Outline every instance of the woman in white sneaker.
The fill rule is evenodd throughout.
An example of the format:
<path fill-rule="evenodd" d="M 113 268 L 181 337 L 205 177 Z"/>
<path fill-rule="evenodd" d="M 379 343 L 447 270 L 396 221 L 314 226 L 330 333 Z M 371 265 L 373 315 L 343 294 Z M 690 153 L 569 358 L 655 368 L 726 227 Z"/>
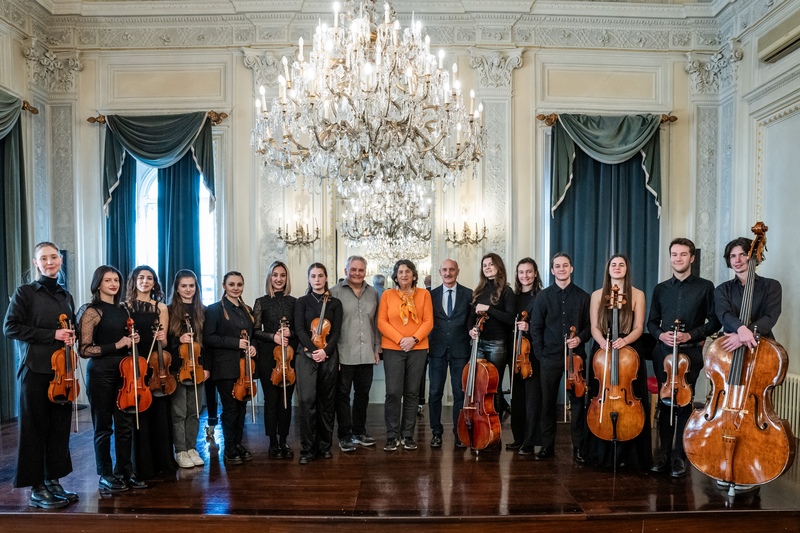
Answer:
<path fill-rule="evenodd" d="M 178 375 L 183 362 L 180 354 L 181 346 L 196 343 L 195 348 L 201 346 L 205 309 L 201 301 L 199 284 L 196 275 L 190 270 L 181 270 L 176 273 L 173 285 L 173 289 L 168 308 L 169 317 L 168 340 L 169 351 L 172 355 L 172 372 Z M 196 445 L 199 428 L 198 414 L 203 407 L 203 401 L 205 397 L 204 382 L 210 375 L 208 370 L 203 369 L 202 373 L 197 372 L 195 380 L 181 381 L 179 376 L 177 388 L 172 397 L 172 417 L 174 446 L 178 465 L 183 468 L 191 468 L 204 465 L 204 461 L 197 452 Z M 202 366 L 203 360 L 201 351 L 195 351 L 195 364 Z M 191 334 L 187 325 L 187 319 L 191 327 Z"/>

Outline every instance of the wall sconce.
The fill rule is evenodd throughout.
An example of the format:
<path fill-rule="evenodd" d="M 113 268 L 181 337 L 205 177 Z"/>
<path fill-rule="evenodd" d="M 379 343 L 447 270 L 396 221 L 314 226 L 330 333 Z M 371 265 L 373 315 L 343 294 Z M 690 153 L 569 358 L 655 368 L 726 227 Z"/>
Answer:
<path fill-rule="evenodd" d="M 278 238 L 284 242 L 287 246 L 305 246 L 310 245 L 320 239 L 320 231 L 315 218 L 313 228 L 309 230 L 309 226 L 306 222 L 305 227 L 297 218 L 295 221 L 295 229 L 292 236 L 289 232 L 289 225 L 287 224 L 284 231 L 279 225 L 277 230 Z"/>
<path fill-rule="evenodd" d="M 456 226 L 454 222 L 452 232 L 448 229 L 445 223 L 445 242 L 451 243 L 455 245 L 476 245 L 487 238 L 487 231 L 484 219 L 480 228 L 479 229 L 477 221 L 475 224 L 474 234 L 467 221 L 464 221 L 462 230 L 460 233 L 456 231 Z"/>

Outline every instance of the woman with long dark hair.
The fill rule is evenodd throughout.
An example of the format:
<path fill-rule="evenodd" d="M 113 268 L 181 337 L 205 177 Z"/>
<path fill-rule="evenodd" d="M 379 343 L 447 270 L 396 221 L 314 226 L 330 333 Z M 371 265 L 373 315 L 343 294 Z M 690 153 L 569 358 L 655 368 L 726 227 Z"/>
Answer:
<path fill-rule="evenodd" d="M 633 394 L 642 401 L 644 412 L 649 414 L 649 394 L 647 390 L 647 374 L 644 358 L 638 342 L 643 332 L 646 313 L 645 294 L 640 290 L 632 286 L 629 260 L 625 255 L 617 254 L 611 257 L 606 264 L 602 288 L 595 291 L 591 294 L 590 309 L 591 330 L 596 350 L 606 350 L 606 334 L 612 324 L 612 310 L 607 307 L 614 285 L 619 288 L 624 302 L 619 312 L 619 336 L 609 348 L 620 349 L 629 345 L 640 353 L 637 377 L 633 382 Z M 616 462 L 634 468 L 649 470 L 652 460 L 650 425 L 646 423 L 640 435 L 631 441 L 618 443 Z M 590 433 L 587 437 L 587 461 L 593 464 L 604 466 L 613 466 L 614 451 L 611 443 L 600 439 Z M 587 373 L 592 399 L 598 394 L 598 381 L 602 376 L 593 376 L 593 365 L 589 361 Z"/>
<path fill-rule="evenodd" d="M 176 273 L 169 305 L 167 307 L 169 318 L 169 325 L 167 333 L 167 343 L 172 359 L 171 373 L 178 374 L 182 365 L 180 354 L 181 346 L 196 343 L 202 348 L 202 335 L 205 318 L 205 308 L 200 298 L 201 291 L 197 277 L 193 271 L 184 269 Z M 184 469 L 204 465 L 204 461 L 195 449 L 199 427 L 198 411 L 202 409 L 205 396 L 205 381 L 210 377 L 210 372 L 204 368 L 203 373 L 194 376 L 195 380 L 186 383 L 177 378 L 176 390 L 172 396 L 172 430 L 177 464 Z M 203 366 L 204 360 L 201 351 L 195 353 L 195 364 Z M 191 327 L 192 334 L 188 332 L 187 319 Z"/>
<path fill-rule="evenodd" d="M 488 253 L 481 260 L 480 280 L 473 292 L 471 317 L 468 324 L 473 325 L 477 322 L 478 312 L 486 312 L 488 317 L 480 333 L 473 327 L 470 331 L 470 336 L 474 339 L 478 338 L 478 358 L 484 358 L 497 368 L 499 377 L 498 390 L 495 396 L 495 408 L 502 420 L 508 407 L 501 391 L 505 369 L 508 362 L 508 343 L 514 324 L 515 297 L 511 288 L 507 283 L 507 272 L 503 261 L 498 254 Z"/>
<path fill-rule="evenodd" d="M 72 471 L 69 443 L 73 406 L 71 402 L 55 403 L 48 398 L 49 385 L 54 376 L 51 361 L 54 352 L 74 343 L 75 333 L 71 325 L 75 319 L 73 297 L 56 281 L 61 270 L 62 260 L 58 247 L 51 242 L 41 242 L 34 247 L 33 263 L 39 276 L 37 280 L 17 288 L 9 303 L 4 323 L 4 333 L 7 338 L 16 340 L 20 355 L 19 381 L 18 450 L 14 487 L 31 487 L 30 506 L 50 509 L 63 507 L 78 499 L 77 493 L 65 491 L 58 480 Z M 66 319 L 62 325 L 59 318 L 63 315 Z"/>
<path fill-rule="evenodd" d="M 332 435 L 335 410 L 335 396 L 338 371 L 338 362 L 337 343 L 340 335 L 342 320 L 342 306 L 340 300 L 331 297 L 328 291 L 328 271 L 322 263 L 312 263 L 308 269 L 308 286 L 307 293 L 296 301 L 294 315 L 295 331 L 300 344 L 295 358 L 297 394 L 299 406 L 299 425 L 301 440 L 300 464 L 307 464 L 316 457 L 331 458 Z M 326 319 L 331 326 L 327 338 L 321 338 L 316 345 L 312 336 L 312 325 L 315 319 Z M 327 341 L 325 347 L 321 349 L 322 341 Z"/>
<path fill-rule="evenodd" d="M 177 469 L 173 453 L 171 409 L 171 396 L 153 396 L 152 403 L 147 410 L 139 414 L 139 427 L 134 433 L 134 463 L 138 481 L 143 483 L 159 474 L 173 475 Z M 140 338 L 137 349 L 139 355 L 146 358 L 157 349 L 153 341 L 159 342 L 166 347 L 169 316 L 162 288 L 154 269 L 146 265 L 141 265 L 134 268 L 128 278 L 126 289 L 126 305 Z"/>
<path fill-rule="evenodd" d="M 218 390 L 222 406 L 222 426 L 225 444 L 223 456 L 226 463 L 236 465 L 252 459 L 252 454 L 242 444 L 247 401 L 236 399 L 233 395 L 234 385 L 240 375 L 240 360 L 245 357 L 250 358 L 256 356 L 256 349 L 250 342 L 253 330 L 253 316 L 251 310 L 241 298 L 244 286 L 244 279 L 241 273 L 231 270 L 223 276 L 223 295 L 220 301 L 210 305 L 206 310 L 203 332 L 203 345 L 207 348 L 205 359 L 211 378 Z M 242 335 L 243 330 L 248 335 L 246 340 Z M 245 359 L 245 364 L 249 364 L 249 359 Z"/>
<path fill-rule="evenodd" d="M 387 434 L 387 443 L 383 449 L 388 452 L 395 451 L 401 444 L 405 450 L 414 450 L 418 448 L 414 438 L 420 383 L 424 374 L 428 348 L 428 337 L 433 327 L 433 309 L 430 291 L 417 287 L 418 275 L 415 264 L 406 258 L 395 262 L 392 274 L 396 289 L 384 291 L 379 303 L 378 316 L 378 328 L 382 335 L 381 346 L 383 350 L 384 366 L 386 377 L 385 419 Z"/>
<path fill-rule="evenodd" d="M 268 268 L 265 285 L 265 295 L 257 299 L 254 305 L 254 337 L 259 340 L 258 372 L 264 396 L 264 416 L 265 432 L 269 440 L 269 458 L 274 459 L 292 459 L 293 453 L 287 442 L 291 418 L 292 400 L 295 384 L 287 384 L 284 397 L 283 384 L 276 386 L 271 380 L 273 370 L 276 366 L 274 350 L 282 345 L 295 350 L 297 341 L 292 325 L 296 300 L 291 294 L 291 285 L 287 266 L 283 262 L 275 261 Z M 295 368 L 297 359 L 293 359 L 290 367 Z M 284 318 L 289 326 L 281 324 Z"/>
<path fill-rule="evenodd" d="M 80 356 L 90 359 L 87 365 L 87 395 L 90 403 L 94 432 L 94 444 L 97 472 L 100 476 L 99 487 L 102 492 L 121 492 L 133 488 L 144 488 L 133 472 L 132 450 L 134 415 L 120 410 L 116 404 L 117 396 L 122 383 L 120 372 L 120 363 L 130 352 L 131 346 L 141 340 L 139 334 L 129 335 L 127 328 L 129 315 L 124 305 L 120 305 L 121 273 L 113 266 L 100 266 L 95 270 L 90 287 L 93 299 L 79 318 L 80 344 Z M 114 437 L 116 465 L 113 465 L 110 448 L 112 433 Z"/>

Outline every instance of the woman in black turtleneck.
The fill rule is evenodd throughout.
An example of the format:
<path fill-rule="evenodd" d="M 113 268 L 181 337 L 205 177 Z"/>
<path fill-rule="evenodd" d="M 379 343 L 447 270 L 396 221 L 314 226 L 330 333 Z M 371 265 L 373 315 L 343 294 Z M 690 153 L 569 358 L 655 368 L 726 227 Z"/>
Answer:
<path fill-rule="evenodd" d="M 60 404 L 51 402 L 48 397 L 48 386 L 54 375 L 50 364 L 53 352 L 74 342 L 74 331 L 71 325 L 61 326 L 59 318 L 63 313 L 70 325 L 75 320 L 74 305 L 71 295 L 56 282 L 63 262 L 58 248 L 49 241 L 35 245 L 33 262 L 40 277 L 37 281 L 18 287 L 11 298 L 5 319 L 4 330 L 6 337 L 18 341 L 21 364 L 18 372 L 19 386 L 19 435 L 17 464 L 14 487 L 31 487 L 30 505 L 47 509 L 63 507 L 78 499 L 77 494 L 65 491 L 58 480 L 72 471 L 69 443 L 72 403 Z"/>
<path fill-rule="evenodd" d="M 265 295 L 257 299 L 254 305 L 254 337 L 260 341 L 259 355 L 257 359 L 258 371 L 264 396 L 264 414 L 265 432 L 269 439 L 269 458 L 274 459 L 292 459 L 293 453 L 287 442 L 287 438 L 291 421 L 292 397 L 295 386 L 294 382 L 286 385 L 286 392 L 284 397 L 283 383 L 279 386 L 274 385 L 271 380 L 273 370 L 276 366 L 274 351 L 277 347 L 283 345 L 295 350 L 297 343 L 293 325 L 296 298 L 290 295 L 291 287 L 287 266 L 279 261 L 275 261 L 269 267 L 266 278 Z M 285 318 L 289 326 L 281 326 L 281 320 Z M 295 367 L 294 358 L 288 366 Z"/>
<path fill-rule="evenodd" d="M 498 390 L 495 396 L 495 409 L 501 416 L 508 406 L 501 391 L 508 354 L 508 342 L 514 323 L 515 298 L 512 289 L 508 286 L 506 269 L 502 259 L 497 254 L 489 253 L 482 257 L 481 265 L 480 282 L 474 290 L 471 305 L 471 316 L 468 323 L 472 326 L 477 322 L 477 312 L 486 312 L 488 317 L 480 333 L 473 327 L 470 331 L 470 336 L 474 339 L 480 335 L 478 346 L 478 358 L 483 358 L 490 362 L 497 368 L 499 377 Z"/>

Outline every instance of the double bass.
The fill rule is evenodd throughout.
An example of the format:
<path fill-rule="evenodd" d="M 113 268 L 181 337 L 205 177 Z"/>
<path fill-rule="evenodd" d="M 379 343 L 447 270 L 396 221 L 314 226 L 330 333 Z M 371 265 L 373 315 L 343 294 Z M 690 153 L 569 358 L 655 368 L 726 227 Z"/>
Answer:
<path fill-rule="evenodd" d="M 683 438 L 685 452 L 692 465 L 707 476 L 729 484 L 729 494 L 733 497 L 735 485 L 761 485 L 776 479 L 792 465 L 795 451 L 795 440 L 788 422 L 778 417 L 773 408 L 772 395 L 774 388 L 783 382 L 788 366 L 788 357 L 784 348 L 774 340 L 761 336 L 755 327 L 754 335 L 757 345 L 754 349 L 742 345 L 731 353 L 723 348 L 724 336 L 714 341 L 708 350 L 705 360 L 705 372 L 712 385 L 712 391 L 704 407 L 693 412 L 687 423 Z M 748 268 L 739 318 L 743 325 L 750 325 L 756 267 L 763 259 L 768 228 L 760 221 L 752 229 L 755 237 L 748 253 Z"/>
<path fill-rule="evenodd" d="M 48 388 L 48 397 L 51 402 L 59 404 L 65 404 L 72 403 L 75 424 L 73 432 L 78 433 L 77 401 L 80 390 L 79 383 L 76 377 L 76 369 L 78 365 L 77 353 L 71 342 L 65 341 L 64 346 L 55 351 L 51 357 L 51 366 L 55 376 L 51 381 Z M 60 314 L 59 319 L 60 328 L 74 330 L 74 326 L 68 319 L 66 314 Z"/>
<path fill-rule="evenodd" d="M 476 453 L 499 442 L 501 433 L 501 426 L 499 418 L 494 406 L 494 398 L 499 382 L 498 372 L 494 365 L 486 360 L 477 358 L 478 344 L 478 339 L 473 339 L 470 361 L 462 373 L 462 386 L 464 393 L 464 403 L 459 415 L 458 424 L 458 438 Z M 480 312 L 478 320 L 475 327 L 479 333 L 488 317 L 485 312 Z"/>
<path fill-rule="evenodd" d="M 273 355 L 276 363 L 271 375 L 271 384 L 282 387 L 283 391 L 284 408 L 288 408 L 287 390 L 287 386 L 294 384 L 296 379 L 295 369 L 290 365 L 294 355 L 294 351 L 292 347 L 284 344 L 284 337 L 283 332 L 284 328 L 289 328 L 289 323 L 287 317 L 282 317 L 280 322 L 281 344 L 277 346 L 273 349 Z"/>
<path fill-rule="evenodd" d="M 246 330 L 241 330 L 240 337 L 248 342 L 244 350 L 244 357 L 240 359 L 240 376 L 234 384 L 232 394 L 235 399 L 239 401 L 246 401 L 250 400 L 251 406 L 251 420 L 255 424 L 255 410 L 254 399 L 257 393 L 257 386 L 253 378 L 255 370 L 255 363 L 249 353 L 250 344 L 249 340 L 249 336 Z"/>
<path fill-rule="evenodd" d="M 176 379 L 170 372 L 170 368 L 172 360 L 171 354 L 163 349 L 162 343 L 154 338 L 163 327 L 157 318 L 153 326 L 155 351 L 152 351 L 148 357 L 148 364 L 152 371 L 149 383 L 152 395 L 156 397 L 162 397 L 170 395 L 175 392 L 177 385 Z"/>
<path fill-rule="evenodd" d="M 144 377 L 148 369 L 147 361 L 137 354 L 136 342 L 131 343 L 131 354 L 122 359 L 120 363 L 120 372 L 123 379 L 123 386 L 118 390 L 117 407 L 127 413 L 135 413 L 136 429 L 139 429 L 139 413 L 148 409 L 152 402 L 151 390 L 144 384 Z M 132 341 L 136 333 L 133 319 L 128 317 L 127 328 Z"/>
<path fill-rule="evenodd" d="M 693 393 L 691 388 L 686 381 L 686 375 L 690 369 L 690 359 L 684 354 L 679 352 L 679 346 L 677 340 L 677 335 L 679 331 L 683 331 L 684 327 L 680 320 L 676 320 L 672 327 L 673 333 L 673 353 L 666 356 L 663 364 L 667 379 L 662 386 L 659 392 L 660 398 L 663 404 L 670 406 L 670 424 L 673 424 L 675 406 L 682 407 L 687 405 L 691 402 Z"/>
<path fill-rule="evenodd" d="M 593 371 L 600 385 L 598 395 L 591 401 L 587 414 L 587 422 L 591 431 L 600 439 L 613 442 L 615 446 L 614 468 L 616 465 L 616 441 L 631 441 L 640 434 L 644 426 L 645 416 L 641 401 L 635 395 L 632 388 L 633 382 L 637 375 L 639 364 L 639 356 L 631 346 L 625 346 L 620 349 L 611 347 L 619 337 L 619 310 L 625 302 L 618 286 L 614 285 L 608 299 L 608 308 L 612 310 L 612 328 L 606 339 L 606 349 L 597 350 L 593 359 Z"/>

